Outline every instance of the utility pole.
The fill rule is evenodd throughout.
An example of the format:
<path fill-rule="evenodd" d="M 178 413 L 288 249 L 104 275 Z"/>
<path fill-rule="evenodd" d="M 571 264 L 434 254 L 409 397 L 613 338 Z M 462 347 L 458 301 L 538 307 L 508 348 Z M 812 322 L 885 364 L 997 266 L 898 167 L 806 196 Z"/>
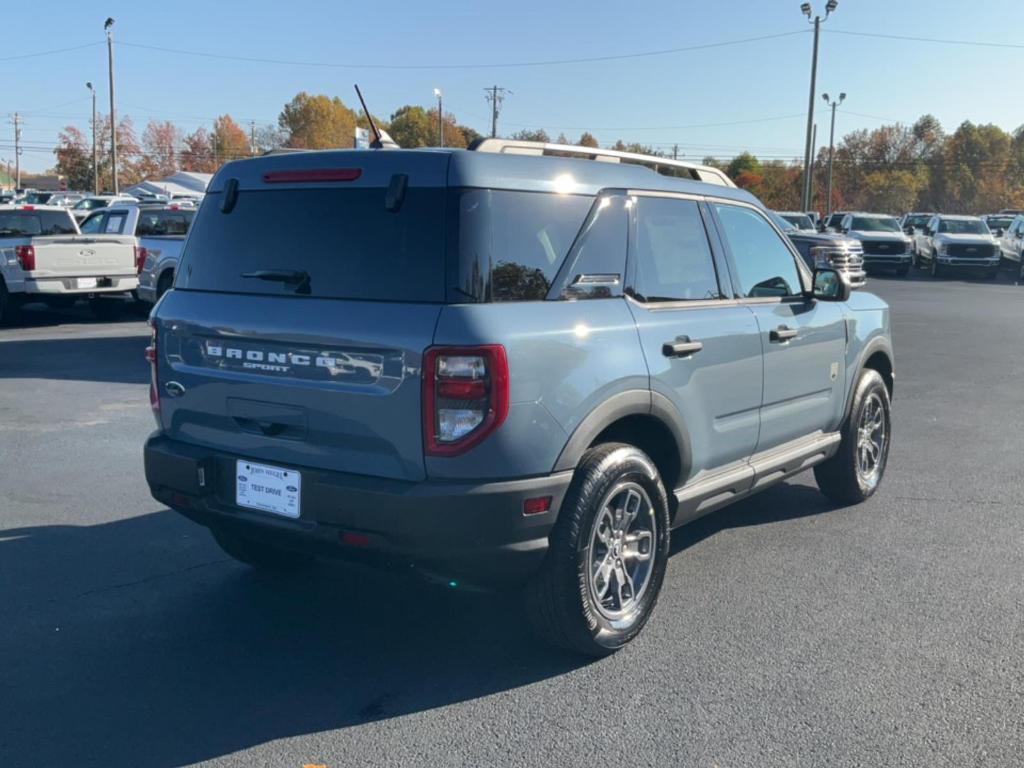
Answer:
<path fill-rule="evenodd" d="M 108 57 L 108 68 L 110 103 L 111 137 L 111 152 L 113 195 L 119 194 L 117 159 L 117 125 L 115 103 L 115 87 L 114 72 L 113 39 L 112 27 L 114 23 L 113 19 L 108 17 L 104 25 L 107 37 Z"/>
<path fill-rule="evenodd" d="M 827 209 L 826 217 L 832 214 L 832 180 L 834 149 L 834 136 L 836 109 L 846 98 L 846 93 L 840 93 L 839 98 L 835 101 L 831 101 L 828 93 L 823 94 L 824 100 L 832 109 L 831 119 L 827 179 L 827 199 L 826 203 Z"/>
<path fill-rule="evenodd" d="M 506 88 L 495 85 L 489 88 L 485 88 L 486 96 L 487 101 L 491 104 L 492 113 L 491 118 L 491 138 L 497 137 L 497 121 L 501 105 L 506 94 L 511 95 L 514 93 Z"/>
<path fill-rule="evenodd" d="M 15 154 L 15 171 L 16 177 L 15 186 L 16 190 L 21 188 L 21 181 L 20 158 L 22 151 L 20 146 L 21 134 L 21 117 L 19 113 L 14 113 L 12 121 L 14 128 Z"/>
<path fill-rule="evenodd" d="M 836 9 L 838 5 L 838 0 L 827 0 L 825 17 L 818 15 L 812 16 L 812 7 L 809 1 L 802 3 L 800 9 L 814 28 L 811 74 L 805 148 L 802 205 L 802 211 L 810 210 L 810 198 L 812 151 L 812 135 L 814 123 L 814 110 L 818 54 L 819 48 L 820 26 Z"/>
<path fill-rule="evenodd" d="M 678 144 L 674 144 L 673 147 L 673 159 L 676 160 L 678 159 L 678 148 L 679 150 Z"/>
<path fill-rule="evenodd" d="M 444 148 L 443 113 L 442 91 L 435 87 L 432 92 L 437 100 L 438 108 L 438 145 Z"/>
<path fill-rule="evenodd" d="M 94 86 L 91 82 L 87 82 L 86 86 L 89 90 L 91 94 L 92 108 L 91 129 L 92 137 L 92 174 L 94 194 L 99 194 L 98 166 L 97 143 L 96 101 L 96 94 Z"/>
<path fill-rule="evenodd" d="M 808 206 L 808 210 L 810 210 L 810 205 L 813 198 L 813 169 L 816 153 L 816 149 L 817 123 L 815 122 L 813 127 L 812 134 L 811 155 L 812 159 L 811 172 L 809 176 L 808 188 L 807 192 L 809 205 Z"/>
<path fill-rule="evenodd" d="M 255 157 L 256 153 L 255 125 L 255 120 L 249 120 L 250 130 L 250 139 L 251 157 Z"/>

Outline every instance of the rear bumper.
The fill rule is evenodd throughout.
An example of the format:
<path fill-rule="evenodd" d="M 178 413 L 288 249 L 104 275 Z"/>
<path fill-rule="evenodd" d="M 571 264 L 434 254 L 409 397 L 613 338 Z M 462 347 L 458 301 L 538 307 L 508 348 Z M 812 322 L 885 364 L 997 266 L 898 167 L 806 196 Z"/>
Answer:
<path fill-rule="evenodd" d="M 144 452 L 146 477 L 154 498 L 206 527 L 222 527 L 299 552 L 417 570 L 429 576 L 488 586 L 522 582 L 539 567 L 548 547 L 548 537 L 571 479 L 571 472 L 518 480 L 472 483 L 409 482 L 367 477 L 295 466 L 302 474 L 301 516 L 296 520 L 238 507 L 234 502 L 236 460 L 242 457 L 172 440 L 156 432 L 146 442 Z M 550 511 L 527 516 L 522 513 L 525 499 L 551 496 Z"/>
<path fill-rule="evenodd" d="M 84 295 L 104 293 L 123 293 L 135 290 L 139 284 L 137 276 L 113 275 L 115 276 L 97 276 L 93 278 L 66 277 L 26 278 L 24 282 L 24 293 L 51 295 Z M 95 279 L 99 282 L 95 286 L 79 288 L 79 279 Z"/>

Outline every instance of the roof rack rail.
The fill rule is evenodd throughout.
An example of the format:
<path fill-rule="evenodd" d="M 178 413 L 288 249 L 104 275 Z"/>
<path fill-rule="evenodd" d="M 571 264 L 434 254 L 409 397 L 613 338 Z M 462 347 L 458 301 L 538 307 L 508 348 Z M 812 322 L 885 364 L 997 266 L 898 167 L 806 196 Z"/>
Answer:
<path fill-rule="evenodd" d="M 736 186 L 728 176 L 718 168 L 664 157 L 607 149 L 553 143 L 493 138 L 484 138 L 476 141 L 468 148 L 473 151 L 505 154 L 583 158 L 601 162 L 634 164 L 643 166 L 663 175 L 687 178 L 728 187 Z"/>

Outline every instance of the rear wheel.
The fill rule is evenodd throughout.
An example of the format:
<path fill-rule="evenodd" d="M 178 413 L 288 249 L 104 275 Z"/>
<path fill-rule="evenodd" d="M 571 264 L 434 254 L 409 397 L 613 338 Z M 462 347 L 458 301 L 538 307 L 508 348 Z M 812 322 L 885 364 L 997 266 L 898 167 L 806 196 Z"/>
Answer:
<path fill-rule="evenodd" d="M 8 324 L 13 318 L 15 310 L 14 302 L 7 290 L 4 280 L 0 276 L 0 325 Z"/>
<path fill-rule="evenodd" d="M 909 274 L 911 265 L 907 264 L 897 267 L 896 272 L 897 277 L 905 277 Z"/>
<path fill-rule="evenodd" d="M 875 493 L 884 475 L 891 439 L 891 413 L 889 392 L 880 374 L 873 369 L 865 369 L 861 374 L 857 384 L 850 414 L 842 429 L 842 438 L 837 454 L 815 467 L 814 472 L 819 489 L 832 500 L 842 504 L 860 503 Z"/>
<path fill-rule="evenodd" d="M 998 266 L 986 269 L 984 273 L 984 278 L 988 280 L 993 280 L 997 278 L 1000 270 Z"/>
<path fill-rule="evenodd" d="M 282 572 L 300 570 L 312 563 L 309 557 L 252 540 L 233 532 L 216 528 L 210 530 L 214 538 L 223 551 L 234 559 L 259 570 Z"/>
<path fill-rule="evenodd" d="M 1021 260 L 1019 265 L 1018 276 L 1018 284 L 1024 284 L 1024 254 L 1022 254 Z"/>
<path fill-rule="evenodd" d="M 544 566 L 525 591 L 527 611 L 537 633 L 548 642 L 589 656 L 602 656 L 614 652 L 638 635 L 655 608 L 667 565 L 670 533 L 667 497 L 657 469 L 650 457 L 634 446 L 612 443 L 590 449 L 581 460 L 557 520 Z"/>
<path fill-rule="evenodd" d="M 157 284 L 156 293 L 156 300 L 158 301 L 172 286 L 174 276 L 172 271 L 165 271 L 160 277 Z"/>

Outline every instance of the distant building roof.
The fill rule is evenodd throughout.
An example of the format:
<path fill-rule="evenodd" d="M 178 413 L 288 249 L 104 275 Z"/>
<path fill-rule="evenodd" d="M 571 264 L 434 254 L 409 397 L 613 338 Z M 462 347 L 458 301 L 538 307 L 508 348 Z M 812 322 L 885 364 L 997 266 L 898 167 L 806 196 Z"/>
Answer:
<path fill-rule="evenodd" d="M 181 171 L 159 180 L 146 180 L 122 191 L 127 194 L 140 193 L 176 195 L 204 194 L 213 174 Z"/>

